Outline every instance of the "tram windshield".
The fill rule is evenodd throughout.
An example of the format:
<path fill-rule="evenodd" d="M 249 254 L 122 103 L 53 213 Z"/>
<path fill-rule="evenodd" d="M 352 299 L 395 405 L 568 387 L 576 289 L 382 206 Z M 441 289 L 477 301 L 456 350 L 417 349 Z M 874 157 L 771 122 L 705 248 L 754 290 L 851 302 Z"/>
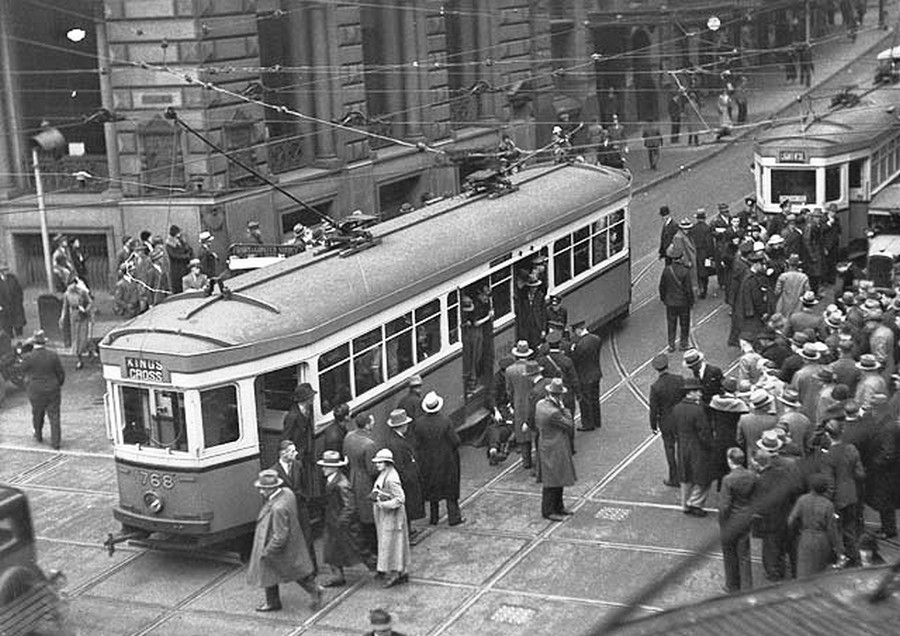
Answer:
<path fill-rule="evenodd" d="M 123 420 L 122 439 L 124 444 L 145 445 L 154 448 L 163 448 L 175 451 L 187 451 L 188 447 L 184 393 L 167 389 L 144 388 L 128 386 L 121 386 L 121 399 Z"/>
<path fill-rule="evenodd" d="M 771 169 L 771 200 L 776 203 L 785 199 L 802 203 L 814 203 L 816 199 L 816 171 L 812 169 Z"/>

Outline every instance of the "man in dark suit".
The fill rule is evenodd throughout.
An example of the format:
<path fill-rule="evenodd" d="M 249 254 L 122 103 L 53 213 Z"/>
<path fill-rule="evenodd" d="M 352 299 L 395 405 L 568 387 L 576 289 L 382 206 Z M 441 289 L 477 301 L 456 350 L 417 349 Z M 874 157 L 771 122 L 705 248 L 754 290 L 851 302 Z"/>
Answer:
<path fill-rule="evenodd" d="M 722 486 L 719 498 L 719 519 L 725 575 L 725 590 L 730 593 L 752 589 L 751 547 L 750 536 L 751 506 L 756 484 L 756 475 L 745 467 L 746 458 L 744 452 L 732 446 L 726 453 L 729 472 L 722 480 Z"/>
<path fill-rule="evenodd" d="M 684 363 L 692 372 L 695 378 L 699 380 L 701 384 L 702 396 L 703 403 L 708 415 L 709 406 L 713 396 L 720 394 L 722 389 L 723 373 L 721 369 L 706 362 L 704 353 L 696 349 L 691 349 L 684 353 L 683 359 Z"/>
<path fill-rule="evenodd" d="M 295 444 L 290 440 L 281 440 L 279 448 L 279 459 L 270 467 L 293 493 L 296 501 L 298 517 L 298 521 L 314 566 L 316 565 L 316 558 L 313 543 L 313 537 L 309 513 L 309 500 L 308 487 L 300 464 L 297 460 L 298 453 Z"/>
<path fill-rule="evenodd" d="M 65 380 L 65 374 L 59 356 L 53 351 L 46 348 L 47 340 L 43 330 L 36 330 L 32 338 L 34 348 L 24 359 L 22 369 L 28 380 L 27 390 L 32 409 L 33 433 L 35 441 L 43 443 L 43 430 L 45 413 L 49 420 L 51 431 L 51 444 L 54 450 L 60 449 L 61 434 L 60 421 L 61 389 Z"/>
<path fill-rule="evenodd" d="M 669 352 L 675 352 L 676 334 L 680 324 L 680 333 L 679 344 L 682 350 L 687 350 L 690 330 L 690 318 L 691 308 L 694 303 L 693 286 L 690 269 L 683 262 L 684 253 L 681 247 L 673 243 L 666 251 L 666 264 L 661 275 L 658 290 L 660 299 L 665 306 L 666 310 L 668 348 Z"/>
<path fill-rule="evenodd" d="M 717 252 L 711 227 L 707 222 L 705 210 L 701 209 L 695 213 L 696 220 L 688 233 L 696 248 L 696 262 L 699 291 L 699 298 L 704 299 L 707 295 L 710 272 L 714 270 L 717 259 Z"/>
<path fill-rule="evenodd" d="M 574 413 L 577 400 L 581 399 L 581 392 L 579 380 L 572 360 L 562 349 L 562 332 L 554 329 L 548 333 L 546 340 L 549 350 L 544 356 L 539 357 L 538 361 L 544 369 L 545 376 L 552 378 L 561 378 L 568 391 L 562 398 L 569 410 Z"/>
<path fill-rule="evenodd" d="M 668 206 L 664 205 L 659 208 L 659 214 L 663 221 L 661 231 L 659 248 L 658 253 L 660 259 L 666 258 L 666 251 L 670 244 L 678 228 L 671 216 Z"/>
<path fill-rule="evenodd" d="M 296 448 L 300 468 L 303 473 L 303 480 L 311 505 L 310 514 L 311 518 L 319 518 L 321 514 L 321 506 L 313 503 L 324 496 L 324 479 L 316 465 L 314 432 L 315 426 L 312 401 L 316 394 L 309 383 L 304 382 L 297 385 L 293 394 L 293 402 L 284 417 L 282 439 L 292 441 Z"/>
<path fill-rule="evenodd" d="M 659 354 L 652 360 L 652 367 L 660 373 L 650 390 L 649 407 L 651 431 L 655 434 L 662 433 L 668 470 L 668 477 L 663 481 L 666 486 L 679 487 L 676 454 L 676 434 L 670 420 L 671 410 L 683 399 L 683 392 L 684 378 L 668 372 L 668 357 L 664 354 Z"/>
<path fill-rule="evenodd" d="M 570 356 L 575 368 L 581 390 L 579 405 L 581 413 L 581 422 L 580 431 L 590 431 L 601 427 L 600 384 L 602 373 L 600 358 L 601 348 L 601 338 L 587 330 L 584 319 L 573 323 L 575 341 L 571 348 Z"/>

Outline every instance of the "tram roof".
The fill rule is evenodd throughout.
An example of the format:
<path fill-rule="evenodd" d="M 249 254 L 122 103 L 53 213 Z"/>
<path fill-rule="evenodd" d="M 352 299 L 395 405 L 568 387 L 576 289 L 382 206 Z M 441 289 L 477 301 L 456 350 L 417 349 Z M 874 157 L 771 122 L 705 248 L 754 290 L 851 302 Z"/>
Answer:
<path fill-rule="evenodd" d="M 900 96 L 894 86 L 884 86 L 866 91 L 860 90 L 855 91 L 861 100 L 855 105 L 825 110 L 813 115 L 807 124 L 799 116 L 773 125 L 759 133 L 755 140 L 755 153 L 762 155 L 777 156 L 780 149 L 805 150 L 812 156 L 830 156 L 876 145 L 884 134 L 893 128 L 900 128 Z"/>
<path fill-rule="evenodd" d="M 372 227 L 381 244 L 343 258 L 334 253 L 315 256 L 309 251 L 225 282 L 233 293 L 230 300 L 215 292 L 210 298 L 198 292 L 176 295 L 110 332 L 100 346 L 105 360 L 131 352 L 152 353 L 193 360 L 176 365 L 184 372 L 257 358 L 311 343 L 376 314 L 517 247 L 577 220 L 590 210 L 601 207 L 629 194 L 630 178 L 625 172 L 586 164 L 530 166 L 512 177 L 520 189 L 497 198 L 455 196 Z"/>

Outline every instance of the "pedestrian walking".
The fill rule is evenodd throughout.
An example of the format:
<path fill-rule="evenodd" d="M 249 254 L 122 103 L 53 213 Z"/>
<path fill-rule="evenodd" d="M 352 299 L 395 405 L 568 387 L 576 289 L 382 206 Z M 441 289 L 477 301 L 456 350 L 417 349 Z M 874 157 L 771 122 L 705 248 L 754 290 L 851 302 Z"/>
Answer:
<path fill-rule="evenodd" d="M 317 611 L 321 605 L 322 589 L 315 583 L 315 570 L 299 526 L 295 499 L 274 470 L 262 470 L 254 484 L 265 501 L 257 519 L 253 545 L 247 572 L 248 580 L 251 585 L 264 588 L 266 601 L 255 609 L 260 612 L 280 611 L 282 607 L 279 591 L 279 584 L 294 581 L 310 595 L 312 611 Z"/>
<path fill-rule="evenodd" d="M 378 448 L 373 433 L 375 418 L 370 414 L 358 414 L 354 419 L 354 427 L 347 434 L 343 442 L 343 453 L 348 462 L 348 475 L 355 497 L 356 506 L 362 534 L 368 548 L 374 552 L 377 548 L 377 543 L 372 506 L 368 498 L 378 472 L 372 462 Z"/>
<path fill-rule="evenodd" d="M 687 135 L 687 141 L 688 145 L 699 146 L 699 134 L 705 127 L 701 114 L 701 99 L 699 93 L 693 89 L 688 89 L 685 93 L 685 105 L 683 118 L 685 131 Z"/>
<path fill-rule="evenodd" d="M 350 482 L 342 471 L 349 463 L 338 451 L 327 450 L 317 462 L 325 478 L 325 509 L 324 520 L 325 538 L 323 554 L 323 561 L 333 569 L 334 575 L 322 583 L 323 587 L 339 587 L 346 584 L 344 568 L 363 562 L 371 571 L 376 569 L 376 559 L 369 551 L 363 538 L 357 511 L 356 496 Z"/>
<path fill-rule="evenodd" d="M 642 132 L 643 144 L 647 151 L 648 165 L 649 169 L 654 171 L 658 170 L 658 165 L 661 147 L 663 144 L 663 137 L 658 125 L 654 122 L 647 122 L 642 127 Z"/>
<path fill-rule="evenodd" d="M 505 373 L 507 391 L 512 409 L 514 435 L 522 458 L 522 468 L 528 470 L 532 469 L 532 437 L 531 430 L 528 426 L 528 402 L 533 383 L 532 378 L 526 374 L 526 362 L 534 353 L 528 342 L 524 340 L 519 340 L 511 352 L 516 361 L 507 368 Z"/>
<path fill-rule="evenodd" d="M 811 77 L 814 70 L 812 48 L 807 42 L 802 42 L 797 45 L 797 60 L 799 67 L 799 80 L 800 84 L 808 88 L 811 86 Z"/>
<path fill-rule="evenodd" d="M 712 274 L 716 273 L 716 264 L 718 257 L 712 229 L 706 220 L 706 210 L 700 209 L 695 214 L 695 221 L 688 232 L 691 240 L 696 250 L 696 263 L 699 292 L 699 298 L 704 300 L 707 296 L 709 279 Z"/>
<path fill-rule="evenodd" d="M 27 390 L 32 412 L 33 436 L 38 443 L 43 443 L 43 431 L 45 415 L 49 421 L 51 433 L 51 445 L 54 450 L 59 450 L 61 442 L 60 409 L 61 405 L 61 389 L 65 381 L 65 373 L 58 355 L 46 347 L 47 339 L 43 330 L 36 330 L 32 337 L 33 350 L 25 356 L 22 366 L 22 371 L 27 380 Z"/>
<path fill-rule="evenodd" d="M 279 458 L 269 469 L 274 471 L 282 481 L 284 486 L 291 490 L 294 496 L 297 510 L 298 523 L 314 569 L 317 569 L 317 559 L 313 542 L 314 540 L 310 516 L 310 502 L 309 489 L 301 465 L 297 460 L 298 454 L 296 447 L 291 440 L 282 440 L 279 445 Z"/>
<path fill-rule="evenodd" d="M 826 478 L 818 474 L 810 476 L 810 492 L 800 496 L 789 515 L 789 524 L 799 535 L 797 552 L 798 560 L 797 576 L 803 578 L 825 570 L 843 554 L 843 546 L 835 519 L 835 508 L 827 496 L 829 484 Z"/>
<path fill-rule="evenodd" d="M 83 369 L 83 356 L 90 355 L 93 320 L 93 298 L 85 283 L 74 274 L 67 286 L 63 299 L 62 309 L 59 319 L 59 325 L 61 332 L 70 334 L 71 352 L 77 358 L 75 369 Z"/>
<path fill-rule="evenodd" d="M 702 384 L 695 378 L 689 377 L 684 380 L 683 388 L 684 396 L 680 402 L 673 407 L 670 417 L 678 440 L 677 447 L 679 480 L 681 489 L 681 501 L 683 512 L 691 516 L 704 517 L 708 514 L 703 508 L 706 502 L 712 478 L 712 459 L 713 439 L 711 427 L 705 415 L 701 398 Z"/>
<path fill-rule="evenodd" d="M 725 592 L 733 593 L 752 589 L 752 576 L 750 534 L 750 524 L 753 510 L 752 505 L 756 484 L 756 475 L 745 467 L 746 459 L 744 452 L 733 446 L 726 451 L 726 459 L 729 472 L 722 480 L 719 501 L 719 523 L 725 575 Z"/>
<path fill-rule="evenodd" d="M 659 215 L 662 220 L 662 224 L 660 232 L 660 240 L 658 254 L 660 259 L 666 258 L 666 252 L 678 228 L 672 217 L 668 206 L 664 205 L 659 208 Z"/>
<path fill-rule="evenodd" d="M 727 88 L 723 88 L 720 92 L 717 99 L 717 108 L 719 115 L 719 126 L 716 135 L 717 141 L 724 137 L 731 135 L 733 124 L 731 112 L 733 107 L 733 101 L 730 93 Z"/>
<path fill-rule="evenodd" d="M 679 344 L 683 351 L 689 347 L 690 323 L 690 314 L 694 301 L 693 288 L 689 269 L 683 263 L 684 251 L 674 245 L 670 245 L 666 253 L 667 263 L 663 270 L 659 284 L 659 296 L 666 309 L 668 351 L 675 352 L 676 336 L 680 326 L 680 332 Z"/>
<path fill-rule="evenodd" d="M 383 587 L 391 587 L 408 581 L 408 571 L 410 560 L 409 530 L 406 512 L 406 498 L 400 476 L 395 468 L 393 454 L 389 449 L 383 448 L 377 452 L 372 460 L 379 473 L 372 490 L 373 511 L 378 541 L 377 572 L 386 577 Z"/>
<path fill-rule="evenodd" d="M 465 522 L 461 514 L 459 505 L 460 487 L 460 460 L 458 448 L 462 444 L 451 419 L 441 412 L 444 404 L 444 399 L 432 390 L 422 400 L 422 415 L 416 420 L 415 435 L 418 463 L 420 467 L 423 497 L 429 504 L 429 524 L 437 525 L 439 517 L 439 505 L 442 500 L 446 502 L 448 521 L 448 525 L 455 526 Z"/>
<path fill-rule="evenodd" d="M 580 320 L 573 323 L 575 339 L 571 349 L 571 359 L 574 365 L 581 391 L 579 405 L 581 416 L 581 424 L 578 430 L 587 431 L 601 428 L 602 424 L 600 397 L 600 382 L 602 377 L 601 358 L 601 346 L 602 342 L 599 336 L 587 330 L 585 320 Z"/>
<path fill-rule="evenodd" d="M 658 378 L 650 387 L 649 404 L 650 430 L 654 434 L 661 434 L 663 441 L 668 471 L 663 484 L 672 487 L 678 487 L 678 461 L 676 455 L 676 432 L 671 417 L 673 407 L 683 399 L 684 377 L 668 372 L 669 360 L 665 354 L 659 354 L 653 358 L 651 364 L 658 373 Z"/>
<path fill-rule="evenodd" d="M 571 436 L 574 429 L 573 415 L 564 404 L 563 395 L 568 391 L 560 378 L 553 378 L 547 386 L 545 398 L 537 402 L 534 418 L 536 427 L 539 432 L 539 457 L 542 482 L 542 492 L 541 511 L 544 518 L 557 522 L 562 521 L 572 513 L 564 507 L 563 493 L 564 488 L 575 484 L 576 477 L 572 451 Z"/>

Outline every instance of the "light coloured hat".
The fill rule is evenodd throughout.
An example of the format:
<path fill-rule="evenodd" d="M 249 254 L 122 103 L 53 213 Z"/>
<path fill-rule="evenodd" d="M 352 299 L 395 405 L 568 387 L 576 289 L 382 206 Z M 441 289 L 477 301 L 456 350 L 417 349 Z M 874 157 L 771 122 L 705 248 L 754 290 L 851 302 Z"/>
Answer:
<path fill-rule="evenodd" d="M 404 409 L 395 409 L 390 413 L 387 425 L 392 428 L 396 428 L 410 423 L 412 420 Z"/>
<path fill-rule="evenodd" d="M 424 396 L 421 404 L 422 410 L 426 413 L 431 413 L 431 414 L 439 412 L 442 408 L 445 400 L 434 391 L 431 391 Z"/>
<path fill-rule="evenodd" d="M 275 470 L 271 469 L 267 469 L 260 472 L 258 478 L 254 483 L 255 488 L 277 488 L 283 485 L 283 481 Z"/>
<path fill-rule="evenodd" d="M 757 440 L 756 444 L 759 449 L 772 453 L 776 452 L 782 448 L 784 444 L 783 440 L 779 435 L 777 430 L 773 428 L 763 431 L 761 437 Z"/>
<path fill-rule="evenodd" d="M 558 395 L 560 395 L 568 392 L 568 389 L 564 386 L 562 378 L 553 378 L 546 388 L 547 393 Z"/>
<path fill-rule="evenodd" d="M 342 455 L 339 451 L 331 450 L 325 450 L 320 460 L 316 462 L 318 466 L 329 467 L 342 467 L 348 465 L 348 460 L 342 456 Z"/>
<path fill-rule="evenodd" d="M 755 409 L 760 410 L 768 406 L 773 400 L 773 396 L 768 392 L 763 389 L 754 389 L 750 395 L 750 405 Z"/>
<path fill-rule="evenodd" d="M 199 237 L 200 242 L 205 242 L 210 241 L 214 238 L 213 237 L 212 233 L 206 230 L 200 232 Z"/>
<path fill-rule="evenodd" d="M 530 347 L 526 340 L 519 340 L 516 344 L 512 351 L 512 355 L 518 358 L 527 358 L 533 355 L 534 351 Z"/>
<path fill-rule="evenodd" d="M 683 357 L 683 361 L 685 365 L 689 367 L 698 364 L 703 361 L 705 357 L 703 353 L 696 349 L 689 349 L 684 353 Z"/>
<path fill-rule="evenodd" d="M 393 454 L 391 450 L 386 448 L 378 451 L 375 455 L 371 461 L 374 463 L 381 462 L 387 462 L 394 463 L 394 459 Z"/>

